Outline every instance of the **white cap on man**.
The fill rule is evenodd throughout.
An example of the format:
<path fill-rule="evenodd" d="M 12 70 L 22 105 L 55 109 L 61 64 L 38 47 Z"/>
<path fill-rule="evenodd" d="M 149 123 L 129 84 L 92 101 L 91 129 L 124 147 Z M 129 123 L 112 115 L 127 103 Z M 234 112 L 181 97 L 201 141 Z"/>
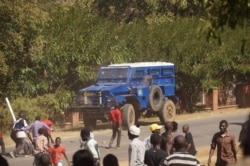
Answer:
<path fill-rule="evenodd" d="M 140 128 L 134 125 L 133 125 L 129 127 L 129 133 L 133 135 L 138 136 L 140 135 Z"/>

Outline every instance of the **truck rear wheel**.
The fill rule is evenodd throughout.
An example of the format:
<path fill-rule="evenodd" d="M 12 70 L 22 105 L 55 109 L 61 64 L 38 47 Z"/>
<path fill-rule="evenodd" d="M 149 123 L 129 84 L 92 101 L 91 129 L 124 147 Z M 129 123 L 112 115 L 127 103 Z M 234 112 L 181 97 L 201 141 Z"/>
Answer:
<path fill-rule="evenodd" d="M 92 118 L 89 116 L 84 115 L 83 118 L 84 123 L 84 127 L 91 127 L 95 129 L 96 127 L 96 122 L 97 120 L 93 118 Z"/>
<path fill-rule="evenodd" d="M 164 123 L 168 121 L 173 121 L 175 118 L 176 112 L 175 103 L 174 105 L 173 101 L 166 99 L 168 100 L 164 100 L 163 105 L 159 113 L 159 117 L 162 124 L 166 124 Z"/>
<path fill-rule="evenodd" d="M 136 119 L 135 114 L 135 112 L 132 104 L 126 104 L 123 106 L 122 113 L 122 117 L 123 125 L 125 128 L 129 128 L 130 126 L 135 124 L 135 117 Z"/>
<path fill-rule="evenodd" d="M 162 109 L 163 99 L 163 93 L 160 87 L 158 86 L 151 86 L 149 96 L 149 103 L 151 110 L 152 111 L 156 112 L 160 111 L 161 107 Z"/>

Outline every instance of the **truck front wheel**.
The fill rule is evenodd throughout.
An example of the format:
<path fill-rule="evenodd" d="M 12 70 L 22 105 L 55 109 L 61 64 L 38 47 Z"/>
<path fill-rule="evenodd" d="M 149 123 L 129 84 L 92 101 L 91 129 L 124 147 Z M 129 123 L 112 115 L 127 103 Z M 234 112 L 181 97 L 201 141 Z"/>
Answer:
<path fill-rule="evenodd" d="M 127 128 L 131 127 L 130 126 L 135 124 L 135 112 L 132 104 L 125 104 L 123 107 L 122 112 L 122 116 L 123 126 Z"/>
<path fill-rule="evenodd" d="M 165 99 L 162 107 L 160 111 L 159 112 L 159 117 L 162 124 L 164 124 L 168 121 L 173 121 L 175 118 L 176 112 L 175 103 L 174 105 L 173 101 L 167 99 L 166 101 Z"/>

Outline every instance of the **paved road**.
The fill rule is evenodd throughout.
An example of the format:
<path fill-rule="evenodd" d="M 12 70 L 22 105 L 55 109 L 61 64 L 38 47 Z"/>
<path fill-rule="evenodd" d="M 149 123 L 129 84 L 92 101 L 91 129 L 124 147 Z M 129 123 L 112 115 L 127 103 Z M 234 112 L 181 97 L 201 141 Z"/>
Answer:
<path fill-rule="evenodd" d="M 243 112 L 236 114 L 227 114 L 223 115 L 202 117 L 198 119 L 179 121 L 179 131 L 181 131 L 182 125 L 186 124 L 190 124 L 190 130 L 192 133 L 197 147 L 207 146 L 210 145 L 211 138 L 213 134 L 219 130 L 219 120 L 226 119 L 229 123 L 229 131 L 233 132 L 236 136 L 237 139 L 241 128 L 241 124 L 245 121 L 249 113 L 247 112 Z M 111 130 L 104 130 L 102 131 L 94 131 L 95 138 L 99 143 L 101 153 L 102 157 L 109 153 L 115 154 L 119 159 L 119 161 L 127 161 L 128 157 L 127 156 L 128 152 L 127 152 L 129 141 L 127 135 L 127 131 L 123 131 L 122 135 L 121 148 L 119 149 L 111 148 L 113 149 L 106 149 L 111 135 Z M 73 153 L 79 149 L 79 138 L 76 137 L 72 138 L 63 139 L 62 137 L 63 145 L 66 147 L 68 156 L 71 160 Z M 25 158 L 23 157 L 19 157 L 14 159 L 8 158 L 9 166 L 27 166 L 32 165 L 33 157 L 29 157 Z M 149 124 L 141 126 L 141 134 L 140 139 L 142 140 L 150 134 L 148 126 Z M 14 146 L 10 148 L 7 148 L 7 151 L 13 150 Z"/>

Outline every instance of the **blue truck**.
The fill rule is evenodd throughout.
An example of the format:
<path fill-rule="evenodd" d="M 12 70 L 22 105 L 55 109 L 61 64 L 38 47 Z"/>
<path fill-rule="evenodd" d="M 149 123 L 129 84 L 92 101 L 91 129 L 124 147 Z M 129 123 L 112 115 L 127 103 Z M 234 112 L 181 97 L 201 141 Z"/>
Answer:
<path fill-rule="evenodd" d="M 95 127 L 97 120 L 106 121 L 109 115 L 110 108 L 117 104 L 121 106 L 123 126 L 128 127 L 136 123 L 141 115 L 150 116 L 157 115 L 163 125 L 167 121 L 171 121 L 175 119 L 176 111 L 175 105 L 178 101 L 178 98 L 175 94 L 175 69 L 173 63 L 165 62 L 137 62 L 135 63 L 131 63 L 113 64 L 101 67 L 98 73 L 98 78 L 95 84 L 80 90 L 74 100 L 71 106 L 71 111 L 83 112 L 83 117 L 84 125 Z"/>

